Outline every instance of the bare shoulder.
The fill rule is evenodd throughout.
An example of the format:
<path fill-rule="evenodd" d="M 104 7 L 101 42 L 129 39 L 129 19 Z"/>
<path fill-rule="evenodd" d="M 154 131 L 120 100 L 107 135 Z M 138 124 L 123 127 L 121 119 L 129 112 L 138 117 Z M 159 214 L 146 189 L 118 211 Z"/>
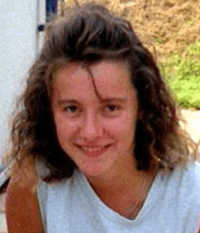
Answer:
<path fill-rule="evenodd" d="M 6 208 L 6 216 L 9 233 L 16 233 L 20 232 L 33 233 L 41 233 L 43 232 L 42 228 L 42 224 L 36 189 L 37 185 L 37 178 L 35 173 L 34 164 L 31 159 L 23 159 L 22 165 L 17 169 L 15 173 L 11 178 L 7 189 L 5 206 Z"/>

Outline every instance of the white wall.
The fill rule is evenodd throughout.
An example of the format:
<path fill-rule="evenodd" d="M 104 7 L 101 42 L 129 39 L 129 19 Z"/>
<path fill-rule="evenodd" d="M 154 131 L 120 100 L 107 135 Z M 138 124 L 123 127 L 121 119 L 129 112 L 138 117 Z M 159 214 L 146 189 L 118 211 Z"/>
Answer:
<path fill-rule="evenodd" d="M 37 0 L 0 0 L 0 7 L 1 11 L 0 18 L 0 160 L 7 147 L 8 129 L 9 113 L 10 115 L 13 108 L 13 103 L 23 88 L 23 80 L 25 79 L 27 71 L 34 59 L 36 54 L 37 28 Z"/>

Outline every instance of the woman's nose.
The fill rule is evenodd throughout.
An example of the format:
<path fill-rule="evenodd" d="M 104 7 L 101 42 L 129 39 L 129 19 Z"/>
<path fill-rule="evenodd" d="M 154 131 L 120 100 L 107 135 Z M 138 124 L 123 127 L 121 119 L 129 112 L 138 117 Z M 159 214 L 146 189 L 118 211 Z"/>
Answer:
<path fill-rule="evenodd" d="M 87 114 L 84 119 L 83 123 L 82 123 L 80 135 L 85 141 L 94 141 L 101 137 L 103 131 L 102 130 L 102 126 L 100 120 L 96 114 Z"/>

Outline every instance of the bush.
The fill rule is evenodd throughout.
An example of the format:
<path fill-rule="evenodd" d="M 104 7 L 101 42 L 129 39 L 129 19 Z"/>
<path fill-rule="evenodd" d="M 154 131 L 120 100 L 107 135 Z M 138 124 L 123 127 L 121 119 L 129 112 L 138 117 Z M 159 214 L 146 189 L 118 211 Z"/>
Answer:
<path fill-rule="evenodd" d="M 178 54 L 174 54 L 168 55 L 165 59 L 160 65 L 161 71 L 177 99 L 179 106 L 185 108 L 191 108 L 200 109 L 200 40 L 187 47 L 185 52 L 182 57 Z"/>

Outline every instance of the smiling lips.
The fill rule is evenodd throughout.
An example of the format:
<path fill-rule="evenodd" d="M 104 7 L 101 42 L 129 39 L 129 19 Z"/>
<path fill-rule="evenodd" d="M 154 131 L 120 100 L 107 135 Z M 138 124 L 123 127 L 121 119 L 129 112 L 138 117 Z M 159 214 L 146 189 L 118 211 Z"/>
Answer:
<path fill-rule="evenodd" d="M 97 157 L 104 153 L 112 144 L 107 144 L 109 145 L 101 146 L 89 146 L 77 145 L 79 149 L 81 149 L 84 153 L 85 154 L 90 157 Z"/>

